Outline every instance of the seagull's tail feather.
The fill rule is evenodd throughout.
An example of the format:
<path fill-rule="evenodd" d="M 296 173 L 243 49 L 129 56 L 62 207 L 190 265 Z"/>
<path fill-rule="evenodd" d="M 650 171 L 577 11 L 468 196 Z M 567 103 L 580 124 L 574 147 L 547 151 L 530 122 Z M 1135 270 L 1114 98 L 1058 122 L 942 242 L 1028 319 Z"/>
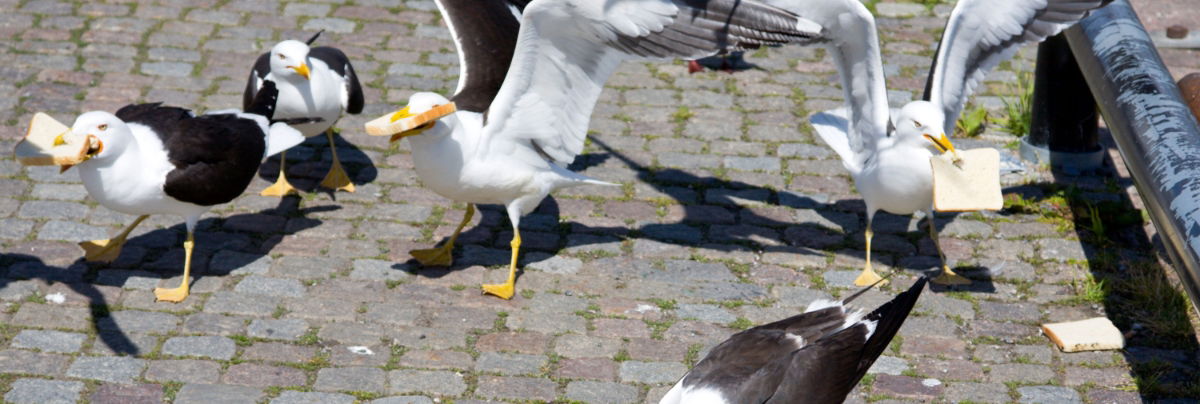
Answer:
<path fill-rule="evenodd" d="M 817 134 L 842 160 L 843 164 L 847 170 L 856 175 L 862 169 L 857 156 L 850 146 L 848 133 L 849 125 L 849 112 L 847 108 L 843 107 L 815 114 L 810 117 L 810 122 Z"/>
<path fill-rule="evenodd" d="M 865 316 L 862 320 L 868 322 L 875 321 L 875 327 L 864 345 L 859 364 L 856 380 L 861 379 L 879 356 L 883 353 L 906 320 L 925 287 L 928 279 L 922 276 L 912 287 Z"/>
<path fill-rule="evenodd" d="M 555 164 L 551 163 L 550 166 L 558 180 L 554 182 L 556 189 L 585 185 L 620 186 L 620 184 L 604 181 L 589 177 L 569 170 Z"/>
<path fill-rule="evenodd" d="M 302 133 L 283 122 L 277 122 L 270 125 L 266 138 L 266 151 L 264 159 L 300 144 L 304 142 L 305 138 Z"/>

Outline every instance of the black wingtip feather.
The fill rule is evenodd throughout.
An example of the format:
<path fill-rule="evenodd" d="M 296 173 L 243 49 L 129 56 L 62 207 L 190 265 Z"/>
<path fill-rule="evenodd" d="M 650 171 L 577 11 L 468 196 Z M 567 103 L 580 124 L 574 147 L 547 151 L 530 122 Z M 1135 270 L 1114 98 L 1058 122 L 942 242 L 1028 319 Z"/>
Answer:
<path fill-rule="evenodd" d="M 906 320 L 929 280 L 925 277 L 921 277 L 912 287 L 867 315 L 864 319 L 877 321 L 874 332 L 864 345 L 856 380 L 861 379 L 874 362 L 885 350 Z"/>
<path fill-rule="evenodd" d="M 260 115 L 265 117 L 270 121 L 273 117 L 278 95 L 278 91 L 274 82 L 266 79 L 256 94 L 252 102 L 245 110 L 245 112 Z"/>
<path fill-rule="evenodd" d="M 311 46 L 320 36 L 324 31 L 324 29 L 321 29 L 306 41 L 306 44 Z"/>

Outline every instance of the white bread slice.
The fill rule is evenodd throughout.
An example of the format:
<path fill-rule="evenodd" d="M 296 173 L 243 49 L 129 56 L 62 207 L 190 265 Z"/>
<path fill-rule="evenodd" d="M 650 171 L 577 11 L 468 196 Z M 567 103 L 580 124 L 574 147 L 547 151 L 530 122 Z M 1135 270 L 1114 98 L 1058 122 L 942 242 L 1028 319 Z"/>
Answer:
<path fill-rule="evenodd" d="M 29 166 L 70 165 L 78 164 L 86 160 L 86 153 L 92 145 L 91 139 L 74 139 L 66 136 L 66 144 L 54 146 L 55 138 L 59 135 L 70 130 L 67 126 L 55 120 L 50 116 L 44 113 L 38 112 L 33 117 L 24 139 L 14 147 L 14 155 L 21 164 Z"/>
<path fill-rule="evenodd" d="M 933 176 L 933 198 L 934 210 L 942 212 L 957 212 L 987 210 L 998 210 L 1003 208 L 1003 200 L 999 175 L 999 152 L 991 147 L 959 151 L 960 164 L 952 163 L 950 154 L 934 155 L 930 160 Z"/>
<path fill-rule="evenodd" d="M 1125 343 L 1124 336 L 1107 317 L 1097 317 L 1090 319 L 1070 322 L 1043 324 L 1041 330 L 1064 352 L 1070 352 L 1123 349 Z"/>
<path fill-rule="evenodd" d="M 454 101 L 449 103 L 437 106 L 423 113 L 393 122 L 391 121 L 392 113 L 380 117 L 365 124 L 367 134 L 374 136 L 389 136 L 411 130 L 430 122 L 451 114 L 457 111 Z"/>

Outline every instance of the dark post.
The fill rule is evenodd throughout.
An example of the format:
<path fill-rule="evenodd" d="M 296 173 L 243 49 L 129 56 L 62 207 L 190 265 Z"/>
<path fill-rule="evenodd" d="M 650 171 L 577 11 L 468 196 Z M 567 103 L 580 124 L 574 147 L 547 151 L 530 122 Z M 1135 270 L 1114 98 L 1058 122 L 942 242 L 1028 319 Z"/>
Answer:
<path fill-rule="evenodd" d="M 1021 153 L 1024 159 L 1042 163 L 1048 163 L 1057 168 L 1089 169 L 1099 167 L 1103 160 L 1103 155 L 1098 143 L 1098 114 L 1095 101 L 1064 36 L 1060 34 L 1049 38 L 1039 45 L 1035 74 L 1030 133 L 1022 142 Z"/>

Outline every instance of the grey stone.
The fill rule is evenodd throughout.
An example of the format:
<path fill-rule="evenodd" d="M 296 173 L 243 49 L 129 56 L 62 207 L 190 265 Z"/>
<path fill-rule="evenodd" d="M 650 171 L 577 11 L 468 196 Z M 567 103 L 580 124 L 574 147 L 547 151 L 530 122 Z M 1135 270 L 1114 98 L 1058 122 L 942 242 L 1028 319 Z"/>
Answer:
<path fill-rule="evenodd" d="M 163 344 L 162 353 L 166 355 L 185 357 L 204 357 L 221 360 L 227 360 L 233 357 L 236 350 L 236 344 L 231 339 L 219 336 L 193 336 L 191 337 L 174 337 L 169 339 Z"/>
<path fill-rule="evenodd" d="M 124 310 L 111 313 L 109 317 L 104 317 L 97 320 L 97 325 L 100 330 L 127 332 L 164 334 L 174 330 L 179 322 L 178 317 L 166 313 L 131 310 Z"/>
<path fill-rule="evenodd" d="M 394 396 L 374 400 L 369 402 L 369 404 L 434 404 L 434 401 L 428 397 L 420 396 Z"/>
<path fill-rule="evenodd" d="M 83 334 L 54 331 L 28 330 L 22 330 L 13 340 L 12 347 L 37 349 L 48 352 L 69 353 L 73 353 L 79 351 L 83 342 L 88 338 Z"/>
<path fill-rule="evenodd" d="M 540 355 L 535 355 L 491 352 L 484 352 L 478 358 L 475 365 L 475 370 L 482 372 L 497 373 L 508 375 L 534 375 L 541 372 L 541 368 L 547 364 L 547 357 Z"/>
<path fill-rule="evenodd" d="M 274 278 L 255 275 L 251 275 L 246 277 L 234 287 L 234 291 L 241 293 L 263 295 L 281 297 L 301 297 L 305 292 L 305 288 L 297 279 L 290 279 Z"/>
<path fill-rule="evenodd" d="M 1078 393 L 1073 389 L 1065 387 L 1051 386 L 1029 386 L 1017 388 L 1020 398 L 1020 402 L 1024 404 L 1057 404 L 1082 403 L 1082 400 Z"/>
<path fill-rule="evenodd" d="M 991 384 L 964 382 L 949 384 L 945 390 L 945 397 L 947 401 L 954 402 L 962 402 L 967 401 L 989 403 L 1006 403 L 1011 401 L 1007 386 L 1000 384 Z"/>
<path fill-rule="evenodd" d="M 725 310 L 714 305 L 702 304 L 681 304 L 675 311 L 676 316 L 682 319 L 693 319 L 706 322 L 725 324 L 735 321 L 737 317 Z"/>
<path fill-rule="evenodd" d="M 319 370 L 314 388 L 323 391 L 361 391 L 383 393 L 386 384 L 384 371 L 378 368 L 360 367 L 348 367 L 346 368 L 327 368 Z"/>
<path fill-rule="evenodd" d="M 72 381 L 56 381 L 40 379 L 18 379 L 12 383 L 10 391 L 4 395 L 5 402 L 16 404 L 73 404 L 79 399 L 79 395 L 85 386 L 82 382 Z"/>
<path fill-rule="evenodd" d="M 97 380 L 118 383 L 132 383 L 141 373 L 146 364 L 144 360 L 127 357 L 78 357 L 68 369 L 66 375 L 72 377 Z"/>
<path fill-rule="evenodd" d="M 216 383 L 220 377 L 221 365 L 215 362 L 198 360 L 157 360 L 151 361 L 145 373 L 145 378 L 150 381 L 161 382 L 206 383 Z"/>
<path fill-rule="evenodd" d="M 246 275 L 251 274 L 262 275 L 266 274 L 269 270 L 273 261 L 270 256 L 259 254 L 251 254 L 226 250 L 222 250 L 215 253 L 210 260 L 208 271 L 215 273 L 237 275 Z"/>
<path fill-rule="evenodd" d="M 296 340 L 303 335 L 308 332 L 309 326 L 306 321 L 299 319 L 256 319 L 251 322 L 247 328 L 247 335 L 253 337 L 270 339 L 291 340 Z"/>
<path fill-rule="evenodd" d="M 23 203 L 18 213 L 18 217 L 29 219 L 47 219 L 76 220 L 86 216 L 89 210 L 87 206 L 78 203 L 51 201 L 31 201 Z"/>
<path fill-rule="evenodd" d="M 395 370 L 388 373 L 390 387 L 389 391 L 393 394 L 399 394 L 419 392 L 424 393 L 451 396 L 455 396 L 464 392 L 467 386 L 461 373 L 446 371 L 400 370 Z"/>
<path fill-rule="evenodd" d="M 184 77 L 191 75 L 194 66 L 190 63 L 178 62 L 148 62 L 142 64 L 142 72 L 149 75 L 159 76 Z"/>
<path fill-rule="evenodd" d="M 37 239 L 42 240 L 53 240 L 76 241 L 104 239 L 108 238 L 108 232 L 105 228 L 87 225 L 76 221 L 53 220 L 44 224 L 38 233 Z"/>
<path fill-rule="evenodd" d="M 357 279 L 387 281 L 401 280 L 409 278 L 413 275 L 404 269 L 408 265 L 394 263 L 390 261 L 377 260 L 373 259 L 358 259 L 353 262 L 353 268 L 350 274 L 350 279 Z"/>
<path fill-rule="evenodd" d="M 563 275 L 569 275 L 577 273 L 582 266 L 582 261 L 576 258 L 557 256 L 551 256 L 549 258 L 530 263 L 525 267 L 548 273 Z"/>
<path fill-rule="evenodd" d="M 317 392 L 303 392 L 287 390 L 269 402 L 272 404 L 353 404 L 355 401 L 355 397 L 346 394 Z"/>
<path fill-rule="evenodd" d="M 209 404 L 213 403 L 232 404 L 255 404 L 264 396 L 262 390 L 253 387 L 217 384 L 186 384 L 176 394 L 175 404 Z"/>
<path fill-rule="evenodd" d="M 909 364 L 904 360 L 900 358 L 884 355 L 886 356 L 880 356 L 867 372 L 869 374 L 884 374 L 900 376 L 904 371 L 909 369 Z"/>
<path fill-rule="evenodd" d="M 626 382 L 649 384 L 657 384 L 672 383 L 678 380 L 683 374 L 687 372 L 687 367 L 680 363 L 654 362 L 626 361 L 621 363 L 619 371 L 619 376 L 621 381 Z"/>
<path fill-rule="evenodd" d="M 574 381 L 567 385 L 566 392 L 566 398 L 590 403 L 621 404 L 638 402 L 639 389 L 633 386 L 609 382 L 585 381 Z"/>

